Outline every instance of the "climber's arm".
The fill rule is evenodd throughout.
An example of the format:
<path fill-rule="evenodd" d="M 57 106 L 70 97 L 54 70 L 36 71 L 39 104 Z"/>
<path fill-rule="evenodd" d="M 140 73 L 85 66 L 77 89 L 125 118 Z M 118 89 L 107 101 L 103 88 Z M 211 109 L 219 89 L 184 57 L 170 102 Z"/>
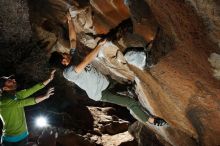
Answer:
<path fill-rule="evenodd" d="M 84 70 L 84 69 L 88 64 L 92 62 L 97 55 L 103 45 L 105 44 L 106 40 L 104 40 L 100 42 L 89 54 L 85 57 L 81 63 L 74 67 L 75 72 L 78 73 L 79 73 Z"/>
<path fill-rule="evenodd" d="M 76 34 L 74 24 L 73 24 L 71 16 L 69 12 L 68 11 L 66 18 L 67 16 L 67 20 L 68 26 L 69 34 L 70 48 L 76 48 Z"/>

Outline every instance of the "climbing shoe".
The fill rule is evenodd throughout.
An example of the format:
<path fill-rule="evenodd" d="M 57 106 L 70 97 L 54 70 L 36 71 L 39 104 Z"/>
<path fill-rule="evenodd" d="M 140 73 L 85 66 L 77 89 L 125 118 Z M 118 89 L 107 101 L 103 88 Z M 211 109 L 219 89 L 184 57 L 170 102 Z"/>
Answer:
<path fill-rule="evenodd" d="M 155 117 L 154 120 L 153 124 L 157 126 L 163 126 L 168 123 L 164 120 L 158 117 Z"/>

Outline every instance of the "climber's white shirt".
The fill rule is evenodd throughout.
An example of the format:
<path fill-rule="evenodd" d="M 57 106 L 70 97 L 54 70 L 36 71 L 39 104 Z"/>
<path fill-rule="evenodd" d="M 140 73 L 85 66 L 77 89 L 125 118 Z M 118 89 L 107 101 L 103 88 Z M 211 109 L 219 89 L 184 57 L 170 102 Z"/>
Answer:
<path fill-rule="evenodd" d="M 86 91 L 86 92 L 89 97 L 90 98 L 96 101 L 100 100 L 102 96 L 102 91 L 106 89 L 108 87 L 109 83 L 108 79 L 102 74 L 98 71 L 90 64 L 80 73 L 76 73 L 74 69 L 74 66 L 71 66 L 67 68 L 63 71 L 63 76 L 68 80 L 75 83 L 77 85 L 82 89 Z"/>

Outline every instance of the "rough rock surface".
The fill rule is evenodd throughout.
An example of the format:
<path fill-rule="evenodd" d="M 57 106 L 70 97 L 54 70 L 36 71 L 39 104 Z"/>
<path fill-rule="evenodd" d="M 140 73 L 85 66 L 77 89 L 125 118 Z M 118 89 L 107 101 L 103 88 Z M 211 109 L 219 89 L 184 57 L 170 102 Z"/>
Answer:
<path fill-rule="evenodd" d="M 32 35 L 30 23 L 29 19 L 28 6 L 27 1 L 19 0 L 16 1 L 12 0 L 2 0 L 0 3 L 1 8 L 0 11 L 1 14 L 0 19 L 0 31 L 1 29 L 0 38 L 0 43 L 8 43 L 15 42 L 19 43 L 24 42 L 28 42 Z"/>
<path fill-rule="evenodd" d="M 29 19 L 28 6 L 27 1 L 20 0 L 16 1 L 12 0 L 1 0 L 0 3 L 0 55 L 0 61 L 1 67 L 0 71 L 1 75 L 3 73 L 13 71 L 11 70 L 14 70 L 9 68 L 14 68 L 14 64 L 19 61 L 20 54 L 15 50 L 23 51 L 22 50 L 23 47 L 24 49 L 26 44 L 28 47 L 32 34 L 31 27 Z"/>
<path fill-rule="evenodd" d="M 219 30 L 220 18 L 219 14 L 220 2 L 217 0 L 165 0 L 161 1 L 145 0 L 84 0 L 78 2 L 80 7 L 88 7 L 91 11 L 90 15 L 85 20 L 78 17 L 82 23 L 77 24 L 79 40 L 78 47 L 82 57 L 93 48 L 90 46 L 85 47 L 87 43 L 96 42 L 98 41 L 87 34 L 81 32 L 90 32 L 94 35 L 99 34 L 108 34 L 112 29 L 117 27 L 122 21 L 130 17 L 133 24 L 133 31 L 122 29 L 116 33 L 116 39 L 112 43 L 108 43 L 94 63 L 103 73 L 109 75 L 120 82 L 135 80 L 137 84 L 136 87 L 136 92 L 142 105 L 152 114 L 163 118 L 168 122 L 167 126 L 159 128 L 151 125 L 147 125 L 150 134 L 156 134 L 152 136 L 158 145 L 185 145 L 189 146 L 200 145 L 209 146 L 220 145 L 220 83 L 218 79 L 218 63 L 213 62 L 213 53 L 220 54 L 219 43 Z M 54 0 L 29 0 L 28 4 L 30 11 L 30 19 L 35 37 L 42 41 L 43 47 L 46 51 L 45 56 L 49 55 L 51 51 L 56 50 L 61 45 L 64 51 L 68 51 L 68 41 L 67 28 L 65 22 L 65 13 L 76 1 Z M 19 5 L 13 5 L 13 1 L 6 1 L 2 0 L 0 4 L 7 4 L 0 11 L 2 14 L 6 14 L 5 8 L 12 4 L 16 10 L 24 10 L 17 15 L 22 16 L 24 21 L 19 21 L 19 28 L 8 21 L 2 21 L 2 16 L 0 23 L 1 29 L 8 35 L 0 35 L 2 41 L 14 39 L 10 32 L 18 32 L 23 35 L 16 35 L 17 41 L 29 40 L 30 35 L 27 9 L 20 9 L 20 5 L 26 7 L 26 1 L 18 1 Z M 127 64 L 123 56 L 126 47 L 144 47 L 153 40 L 152 46 L 149 52 L 152 58 L 154 66 L 145 70 L 141 70 L 134 66 Z M 38 76 L 39 67 L 35 62 L 35 69 L 29 67 L 32 73 L 35 71 L 36 76 L 30 75 L 29 78 L 42 79 L 44 76 Z M 24 61 L 17 59 L 21 62 L 8 61 L 13 65 L 21 64 L 20 67 L 32 61 L 30 57 Z M 137 130 L 136 134 L 140 133 L 140 138 L 136 138 L 140 145 L 146 145 L 146 142 L 141 139 L 145 134 Z M 137 129 L 142 129 L 141 125 L 135 125 L 130 128 Z M 45 69 L 44 64 L 40 64 L 40 67 Z M 12 22 L 18 21 L 16 16 Z M 34 58 L 39 61 L 44 58 Z M 7 69 L 4 62 L 2 66 Z M 20 74 L 23 70 L 17 70 Z M 1 56 L 8 56 L 6 53 Z M 17 31 L 13 31 L 15 27 Z M 55 43 L 56 47 L 52 47 Z M 86 27 L 92 25 L 92 27 Z"/>
<path fill-rule="evenodd" d="M 156 45 L 158 50 L 170 49 L 161 55 L 166 55 L 165 57 L 159 56 L 158 63 L 148 71 L 142 71 L 133 66 L 129 66 L 139 81 L 137 87 L 140 100 L 147 109 L 153 114 L 162 117 L 168 122 L 168 126 L 159 128 L 149 125 L 149 128 L 156 132 L 158 136 L 172 145 L 219 145 L 219 117 L 219 91 L 220 85 L 219 80 L 213 77 L 212 69 L 208 60 L 211 53 L 219 51 L 218 45 L 216 41 L 218 38 L 218 21 L 219 15 L 217 10 L 219 6 L 217 1 L 211 1 L 207 2 L 203 1 L 186 1 L 166 0 L 162 2 L 146 0 L 145 2 L 149 6 L 153 19 L 148 19 L 148 23 L 152 22 L 149 27 L 142 22 L 138 22 L 148 29 L 156 33 L 155 24 L 158 24 L 163 33 L 159 33 L 155 38 L 157 42 L 159 41 L 164 42 Z M 131 13 L 135 10 L 142 10 L 140 9 L 146 5 L 141 5 L 135 8 L 135 5 L 131 5 L 130 9 L 135 9 Z M 134 13 L 132 15 L 140 15 Z M 139 3 L 138 1 L 133 2 Z"/>
<path fill-rule="evenodd" d="M 33 136 L 31 137 L 37 137 L 35 136 L 39 135 L 36 141 L 38 142 L 39 146 L 52 146 L 59 145 L 59 144 L 63 146 L 97 146 L 95 145 L 104 146 L 135 146 L 138 144 L 137 143 L 132 136 L 127 130 L 128 130 L 129 122 L 121 119 L 114 115 L 115 109 L 111 107 L 107 107 L 103 108 L 99 107 L 90 107 L 92 106 L 88 107 L 88 108 L 91 113 L 93 117 L 93 118 L 92 122 L 89 120 L 85 118 L 83 119 L 81 124 L 83 124 L 83 122 L 88 122 L 92 124 L 94 128 L 89 131 L 87 131 L 87 133 L 80 132 L 79 130 L 67 128 L 59 127 L 48 127 L 43 130 L 36 129 L 32 131 L 31 129 L 31 132 Z M 82 115 L 83 111 L 81 111 Z"/>

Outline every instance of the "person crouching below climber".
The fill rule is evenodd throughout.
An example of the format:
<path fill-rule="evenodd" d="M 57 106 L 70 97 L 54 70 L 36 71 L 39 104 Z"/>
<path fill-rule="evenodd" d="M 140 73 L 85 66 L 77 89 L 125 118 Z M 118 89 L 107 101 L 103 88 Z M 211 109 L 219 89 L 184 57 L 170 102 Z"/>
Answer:
<path fill-rule="evenodd" d="M 49 89 L 46 94 L 36 97 L 29 97 L 33 94 L 39 90 L 45 87 L 49 82 L 53 80 L 54 76 L 55 70 L 53 70 L 50 75 L 48 79 L 41 83 L 39 83 L 32 87 L 28 89 L 25 89 L 20 91 L 16 91 L 17 87 L 17 83 L 13 76 L 6 77 L 4 76 L 0 78 L 0 89 L 1 93 L 0 100 L 0 114 L 3 125 L 2 138 L 2 146 L 24 146 L 29 143 L 28 142 L 28 133 L 25 115 L 24 108 L 26 106 L 34 105 L 47 99 L 52 95 L 53 95 L 54 88 L 49 88 Z"/>
<path fill-rule="evenodd" d="M 111 103 L 123 106 L 128 108 L 129 109 L 131 114 L 138 120 L 143 123 L 150 122 L 148 123 L 154 124 L 160 126 L 162 126 L 167 123 L 162 119 L 157 117 L 153 117 L 144 112 L 142 107 L 141 106 L 137 101 L 132 98 L 120 95 L 113 94 L 113 93 L 109 91 L 109 87 L 111 87 L 110 83 L 106 76 L 105 76 L 90 64 L 96 57 L 101 48 L 106 42 L 106 40 L 103 40 L 99 42 L 99 43 L 79 64 L 75 65 L 74 65 L 72 61 L 73 59 L 72 55 L 76 52 L 75 49 L 70 50 L 70 54 L 58 52 L 54 51 L 51 55 L 49 62 L 53 67 L 59 67 L 63 69 L 63 74 L 64 78 L 65 78 L 71 82 L 73 82 L 77 85 L 82 89 L 86 91 L 88 97 L 96 101 L 102 101 Z M 67 14 L 67 19 L 69 31 L 70 48 L 75 48 L 76 46 L 76 32 L 75 34 L 74 26 L 71 20 L 71 18 L 69 14 Z"/>

